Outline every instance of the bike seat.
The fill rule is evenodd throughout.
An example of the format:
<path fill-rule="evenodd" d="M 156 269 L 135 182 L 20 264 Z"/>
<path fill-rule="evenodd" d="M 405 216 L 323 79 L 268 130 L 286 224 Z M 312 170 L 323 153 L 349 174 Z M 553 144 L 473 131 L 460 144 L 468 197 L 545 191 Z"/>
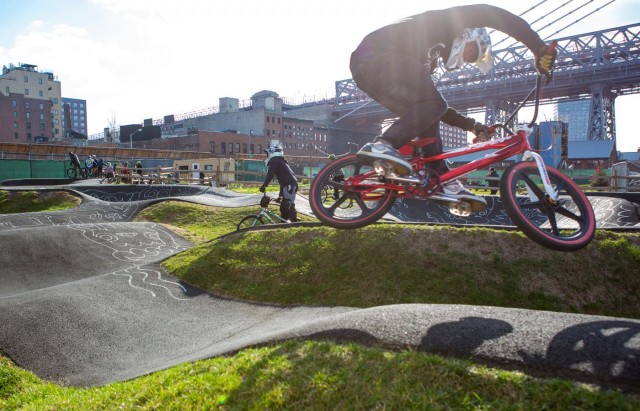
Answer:
<path fill-rule="evenodd" d="M 398 151 L 401 155 L 408 156 L 413 154 L 416 148 L 420 148 L 437 142 L 437 138 L 417 138 L 412 140 L 399 148 Z"/>

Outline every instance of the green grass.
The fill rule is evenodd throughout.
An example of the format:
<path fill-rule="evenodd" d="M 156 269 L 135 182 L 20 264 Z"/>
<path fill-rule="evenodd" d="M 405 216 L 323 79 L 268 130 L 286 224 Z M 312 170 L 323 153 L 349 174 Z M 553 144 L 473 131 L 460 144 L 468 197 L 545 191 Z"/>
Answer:
<path fill-rule="evenodd" d="M 40 381 L 27 371 L 18 369 L 6 360 L 0 359 L 0 408 L 27 410 L 248 410 L 281 409 L 310 410 L 365 410 L 378 409 L 401 410 L 448 409 L 543 410 L 638 410 L 640 398 L 613 391 L 598 391 L 588 386 L 567 381 L 537 379 L 521 373 L 477 365 L 467 361 L 443 358 L 435 355 L 407 350 L 395 352 L 353 344 L 337 344 L 326 341 L 288 341 L 280 344 L 243 350 L 232 356 L 220 357 L 184 364 L 130 381 L 83 389 L 65 387 Z"/>
<path fill-rule="evenodd" d="M 0 190 L 0 214 L 6 214 L 28 212 L 51 211 L 73 208 L 79 205 L 81 201 L 80 198 L 64 191 L 12 191 Z"/>
<path fill-rule="evenodd" d="M 541 248 L 519 233 L 510 231 L 380 224 L 353 231 L 336 230 L 325 227 L 305 227 L 240 233 L 218 239 L 221 234 L 233 232 L 240 217 L 256 211 L 257 207 L 217 208 L 172 201 L 149 206 L 136 219 L 162 222 L 196 242 L 197 246 L 165 261 L 165 267 L 188 282 L 220 294 L 256 301 L 290 304 L 300 303 L 364 307 L 401 303 L 435 303 L 480 304 L 611 315 L 640 319 L 640 279 L 636 271 L 640 263 L 640 239 L 638 235 L 598 232 L 593 243 L 579 252 L 560 254 Z M 640 410 L 640 396 L 555 378 L 537 378 L 527 372 L 502 369 L 410 350 L 389 351 L 381 348 L 324 341 L 289 341 L 246 349 L 230 355 L 180 365 L 139 378 L 100 387 L 76 388 L 43 381 L 0 355 L 0 409 L 41 410 L 165 410 L 248 409 L 361 410 L 370 409 L 623 410 Z"/>

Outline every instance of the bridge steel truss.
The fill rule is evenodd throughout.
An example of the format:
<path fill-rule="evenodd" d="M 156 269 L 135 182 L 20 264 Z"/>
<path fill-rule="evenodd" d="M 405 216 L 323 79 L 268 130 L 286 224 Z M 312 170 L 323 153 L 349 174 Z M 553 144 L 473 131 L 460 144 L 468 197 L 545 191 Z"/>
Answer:
<path fill-rule="evenodd" d="M 558 39 L 558 53 L 553 78 L 544 88 L 541 100 L 543 104 L 572 100 L 591 99 L 588 136 L 589 140 L 615 139 L 615 98 L 620 95 L 640 92 L 640 23 Z M 486 124 L 503 122 L 518 104 L 522 101 L 535 85 L 536 74 L 532 55 L 524 45 L 519 44 L 493 52 L 494 68 L 485 76 L 473 65 L 464 65 L 461 70 L 448 72 L 439 67 L 433 75 L 436 85 L 450 105 L 460 111 L 475 112 L 485 111 Z M 355 126 L 382 122 L 396 116 L 360 91 L 352 79 L 336 81 L 335 87 L 336 93 L 334 113 L 338 121 L 343 121 Z"/>

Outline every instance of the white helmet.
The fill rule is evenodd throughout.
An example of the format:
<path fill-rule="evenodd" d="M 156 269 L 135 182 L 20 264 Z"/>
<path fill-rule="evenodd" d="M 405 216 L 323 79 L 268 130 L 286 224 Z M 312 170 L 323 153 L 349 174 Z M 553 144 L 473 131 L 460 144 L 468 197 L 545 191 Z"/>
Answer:
<path fill-rule="evenodd" d="M 272 157 L 284 157 L 284 153 L 282 147 L 278 144 L 274 144 L 276 145 L 269 145 L 265 151 L 267 155 L 267 157 L 265 161 L 266 166 Z"/>
<path fill-rule="evenodd" d="M 452 70 L 460 68 L 464 62 L 464 50 L 466 45 L 470 42 L 476 42 L 479 51 L 477 60 L 469 63 L 475 63 L 479 70 L 484 74 L 488 73 L 493 65 L 491 50 L 491 40 L 486 28 L 468 28 L 464 30 L 463 34 L 455 38 L 452 44 L 450 56 L 444 67 L 448 70 Z"/>

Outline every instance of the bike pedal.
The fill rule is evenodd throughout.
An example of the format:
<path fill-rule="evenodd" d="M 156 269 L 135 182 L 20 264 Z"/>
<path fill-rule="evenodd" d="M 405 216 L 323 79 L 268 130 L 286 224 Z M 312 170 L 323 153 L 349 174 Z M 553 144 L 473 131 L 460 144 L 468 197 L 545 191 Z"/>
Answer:
<path fill-rule="evenodd" d="M 388 162 L 383 160 L 375 160 L 373 163 L 373 167 L 376 173 L 385 177 L 390 178 L 396 177 L 395 171 L 393 166 Z"/>
<path fill-rule="evenodd" d="M 469 216 L 472 212 L 472 207 L 470 203 L 466 201 L 460 201 L 462 202 L 454 203 L 450 203 L 449 206 L 449 212 L 454 215 L 458 216 L 465 217 Z"/>

